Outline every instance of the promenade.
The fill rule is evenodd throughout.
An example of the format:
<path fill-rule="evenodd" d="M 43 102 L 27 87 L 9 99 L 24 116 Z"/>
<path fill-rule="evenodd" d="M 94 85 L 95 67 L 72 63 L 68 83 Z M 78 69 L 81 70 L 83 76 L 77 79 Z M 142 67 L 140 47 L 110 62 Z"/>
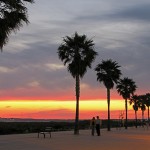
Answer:
<path fill-rule="evenodd" d="M 40 135 L 40 138 L 37 138 L 37 133 L 30 134 L 26 134 L 4 135 L 0 135 L 0 150 L 142 150 L 142 149 L 146 150 L 150 150 L 150 128 L 149 130 L 142 128 L 134 129 L 136 128 L 130 128 L 126 131 L 123 127 L 121 130 L 112 129 L 109 133 L 106 129 L 101 130 L 101 136 L 91 136 L 90 134 L 91 130 L 80 130 L 80 135 L 73 135 L 73 131 L 55 132 L 52 133 L 52 139 L 47 136 L 44 140 L 43 135 Z"/>

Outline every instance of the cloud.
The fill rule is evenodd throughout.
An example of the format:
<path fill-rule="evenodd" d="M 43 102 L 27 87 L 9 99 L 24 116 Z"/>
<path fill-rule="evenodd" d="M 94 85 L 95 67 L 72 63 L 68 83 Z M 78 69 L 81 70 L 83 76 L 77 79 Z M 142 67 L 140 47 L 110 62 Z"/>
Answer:
<path fill-rule="evenodd" d="M 51 119 L 55 119 L 59 118 L 58 119 L 62 118 L 67 119 L 65 118 L 70 119 L 68 118 L 72 119 L 74 116 L 74 111 L 69 109 L 56 109 L 54 110 L 40 111 L 35 111 L 32 113 L 27 113 L 25 112 L 21 114 L 21 117 L 30 118 L 42 118 Z"/>
<path fill-rule="evenodd" d="M 6 109 L 11 108 L 11 106 L 7 106 L 4 108 L 8 108 Z"/>
<path fill-rule="evenodd" d="M 85 89 L 89 88 L 89 85 L 85 83 L 82 82 L 80 86 L 82 88 L 80 89 Z"/>
<path fill-rule="evenodd" d="M 16 69 L 12 69 L 7 67 L 1 66 L 0 67 L 0 72 L 3 73 L 11 73 L 16 71 Z"/>
<path fill-rule="evenodd" d="M 118 16 L 123 19 L 127 19 L 138 20 L 142 20 L 147 22 L 148 21 L 149 23 L 150 19 L 150 11 L 149 6 L 150 8 L 150 3 L 147 4 L 137 5 L 136 5 L 133 7 L 127 8 L 129 9 L 123 10 L 121 13 L 121 11 L 115 15 L 113 16 Z"/>
<path fill-rule="evenodd" d="M 37 81 L 33 81 L 29 83 L 28 82 L 28 86 L 33 87 L 39 87 L 40 85 L 41 84 Z"/>
<path fill-rule="evenodd" d="M 45 64 L 46 67 L 51 71 L 55 71 L 60 69 L 64 69 L 65 68 L 64 65 L 56 64 Z"/>

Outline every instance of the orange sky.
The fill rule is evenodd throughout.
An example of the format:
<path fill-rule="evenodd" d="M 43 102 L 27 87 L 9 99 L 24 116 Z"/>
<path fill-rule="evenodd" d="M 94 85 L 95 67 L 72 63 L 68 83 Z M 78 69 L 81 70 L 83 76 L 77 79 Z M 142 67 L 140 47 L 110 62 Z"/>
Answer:
<path fill-rule="evenodd" d="M 75 94 L 74 87 L 73 87 L 67 91 L 65 89 L 65 94 L 63 89 L 57 92 L 52 90 L 42 90 L 39 86 L 39 88 L 14 89 L 3 94 L 0 98 L 0 117 L 5 118 L 23 118 L 46 119 L 74 119 L 75 117 Z M 98 88 L 93 90 L 93 89 L 82 84 L 81 88 L 80 105 L 80 119 L 89 119 L 95 116 L 99 115 L 101 118 L 106 119 L 107 117 L 107 109 L 106 90 L 105 88 L 101 89 Z M 119 115 L 121 112 L 125 112 L 125 106 L 124 101 L 121 96 L 117 93 L 115 89 L 111 91 L 111 118 L 114 119 L 114 118 L 118 119 Z M 128 103 L 129 110 L 128 114 L 128 118 L 134 118 L 134 112 L 131 105 L 130 107 Z M 138 111 L 138 118 L 141 118 L 141 111 Z M 145 112 L 145 117 L 147 117 L 147 112 Z M 32 94 L 34 95 L 36 92 L 36 96 L 32 96 Z"/>
<path fill-rule="evenodd" d="M 39 100 L 37 101 L 21 100 L 19 101 L 1 101 L 0 104 L 1 117 L 6 118 L 30 118 L 41 119 L 39 118 L 46 119 L 74 119 L 75 113 L 75 101 L 67 100 L 69 101 L 56 101 L 52 100 L 46 101 Z M 85 101 L 80 101 L 80 119 L 89 119 L 95 116 L 99 115 L 103 119 L 107 118 L 107 104 L 106 100 L 83 100 Z M 120 113 L 125 111 L 124 110 L 124 100 L 112 100 L 111 103 L 111 118 L 118 118 Z M 129 118 L 134 118 L 134 111 L 133 111 L 131 106 L 129 106 Z M 139 110 L 139 117 L 141 117 L 141 113 Z M 144 116 L 147 116 L 146 112 Z"/>

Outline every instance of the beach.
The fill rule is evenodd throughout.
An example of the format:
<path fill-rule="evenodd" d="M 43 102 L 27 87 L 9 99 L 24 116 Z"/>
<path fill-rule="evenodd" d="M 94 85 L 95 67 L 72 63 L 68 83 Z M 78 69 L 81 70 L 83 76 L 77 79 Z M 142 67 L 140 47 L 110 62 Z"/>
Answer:
<path fill-rule="evenodd" d="M 91 136 L 91 131 L 89 130 L 80 130 L 80 134 L 79 135 L 75 135 L 74 136 L 73 131 L 53 132 L 52 131 L 52 136 L 53 137 L 49 138 L 48 134 L 44 140 L 43 135 L 40 135 L 40 138 L 37 138 L 37 133 L 27 134 L 2 135 L 0 135 L 0 149 L 3 150 L 56 150 L 107 150 L 135 150 L 133 149 L 139 150 L 143 149 L 145 150 L 149 150 L 150 148 L 150 129 L 139 128 L 137 129 L 133 127 L 126 130 L 123 128 L 120 130 L 115 129 L 111 129 L 111 131 L 107 131 L 107 129 L 102 129 L 101 132 L 101 136 Z"/>

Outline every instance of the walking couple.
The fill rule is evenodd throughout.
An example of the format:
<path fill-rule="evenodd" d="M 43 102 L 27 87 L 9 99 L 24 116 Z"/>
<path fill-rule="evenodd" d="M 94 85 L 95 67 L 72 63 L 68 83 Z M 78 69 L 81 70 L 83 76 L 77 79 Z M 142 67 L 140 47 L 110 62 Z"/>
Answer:
<path fill-rule="evenodd" d="M 91 133 L 93 137 L 95 133 L 95 127 L 96 129 L 97 136 L 100 136 L 101 135 L 100 131 L 101 121 L 99 118 L 99 116 L 97 116 L 95 120 L 95 117 L 92 118 L 91 123 L 91 130 L 92 128 Z"/>

